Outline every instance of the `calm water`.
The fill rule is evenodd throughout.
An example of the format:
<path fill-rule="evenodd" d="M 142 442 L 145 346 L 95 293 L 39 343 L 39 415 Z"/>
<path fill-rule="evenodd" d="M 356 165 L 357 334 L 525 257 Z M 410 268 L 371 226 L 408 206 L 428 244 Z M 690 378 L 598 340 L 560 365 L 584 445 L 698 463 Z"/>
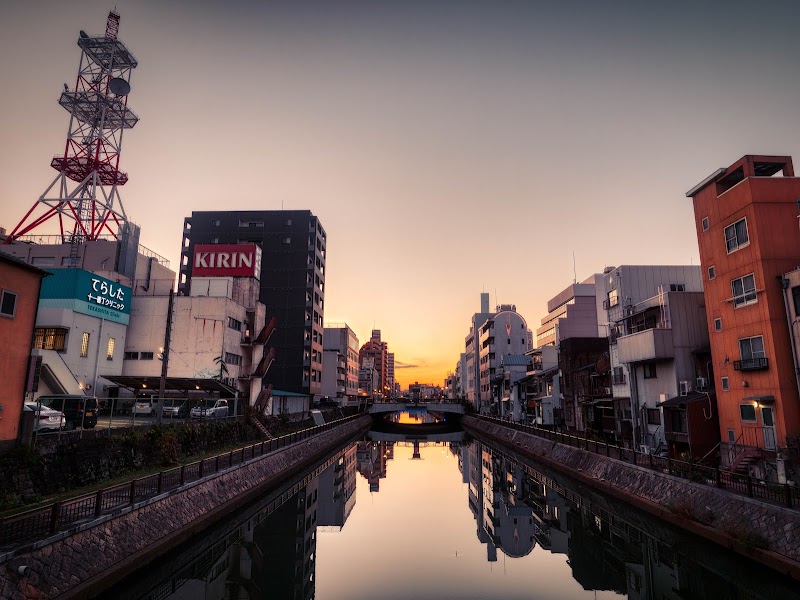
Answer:
<path fill-rule="evenodd" d="M 366 440 L 344 447 L 311 472 L 299 476 L 248 508 L 120 584 L 108 597 L 189 599 L 314 598 L 321 600 L 358 599 L 596 599 L 624 597 L 635 599 L 800 599 L 793 582 L 705 542 L 685 536 L 669 526 L 531 463 L 525 464 L 484 443 L 474 440 L 421 444 Z"/>

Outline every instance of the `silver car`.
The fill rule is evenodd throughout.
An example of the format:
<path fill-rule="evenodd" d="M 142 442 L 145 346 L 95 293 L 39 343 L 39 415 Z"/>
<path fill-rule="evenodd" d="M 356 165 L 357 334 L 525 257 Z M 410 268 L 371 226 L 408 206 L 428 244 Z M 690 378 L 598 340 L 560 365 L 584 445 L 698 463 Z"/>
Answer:
<path fill-rule="evenodd" d="M 190 413 L 190 417 L 194 419 L 201 418 L 215 418 L 228 416 L 228 405 L 226 400 L 219 399 L 217 400 L 206 400 L 201 404 L 191 409 Z"/>
<path fill-rule="evenodd" d="M 57 431 L 65 428 L 66 422 L 64 413 L 33 402 L 29 402 L 25 404 L 25 411 L 31 411 L 35 413 L 34 424 L 34 431 L 38 432 L 53 431 Z"/>

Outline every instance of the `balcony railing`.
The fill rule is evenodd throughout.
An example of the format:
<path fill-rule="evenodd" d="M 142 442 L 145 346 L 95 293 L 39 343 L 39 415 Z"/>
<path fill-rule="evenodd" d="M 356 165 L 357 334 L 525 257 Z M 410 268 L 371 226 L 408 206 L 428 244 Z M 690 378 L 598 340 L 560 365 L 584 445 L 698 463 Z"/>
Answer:
<path fill-rule="evenodd" d="M 768 358 L 753 358 L 749 359 L 737 360 L 733 361 L 734 370 L 739 371 L 750 371 L 765 370 L 769 368 L 768 362 Z"/>

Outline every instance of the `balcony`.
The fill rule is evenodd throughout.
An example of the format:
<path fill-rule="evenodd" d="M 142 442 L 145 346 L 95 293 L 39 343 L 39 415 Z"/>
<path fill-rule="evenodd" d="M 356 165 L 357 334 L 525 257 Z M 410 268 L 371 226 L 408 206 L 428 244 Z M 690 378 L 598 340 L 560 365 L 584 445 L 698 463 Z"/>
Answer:
<path fill-rule="evenodd" d="M 661 359 L 673 359 L 674 353 L 671 328 L 653 328 L 628 335 L 619 337 L 617 341 L 618 355 L 620 363 L 635 363 Z"/>
<path fill-rule="evenodd" d="M 735 360 L 733 363 L 734 370 L 739 371 L 752 371 L 767 370 L 769 367 L 767 358 L 750 358 L 752 359 Z"/>

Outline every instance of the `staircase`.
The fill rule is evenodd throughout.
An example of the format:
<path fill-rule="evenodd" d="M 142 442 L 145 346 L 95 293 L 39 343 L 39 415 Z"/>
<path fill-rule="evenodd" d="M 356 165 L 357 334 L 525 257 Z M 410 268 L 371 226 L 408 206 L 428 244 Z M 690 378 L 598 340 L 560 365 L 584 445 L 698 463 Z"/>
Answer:
<path fill-rule="evenodd" d="M 763 456 L 761 448 L 755 446 L 745 445 L 742 441 L 745 433 L 744 430 L 729 449 L 728 454 L 730 471 L 745 475 L 749 474 L 749 467 Z"/>
<path fill-rule="evenodd" d="M 266 344 L 270 337 L 277 327 L 277 320 L 274 315 L 270 320 L 265 326 L 254 341 L 253 343 L 262 345 Z"/>
<path fill-rule="evenodd" d="M 254 377 L 263 378 L 269 369 L 276 356 L 276 351 L 273 346 L 269 351 L 265 353 L 252 375 Z"/>

